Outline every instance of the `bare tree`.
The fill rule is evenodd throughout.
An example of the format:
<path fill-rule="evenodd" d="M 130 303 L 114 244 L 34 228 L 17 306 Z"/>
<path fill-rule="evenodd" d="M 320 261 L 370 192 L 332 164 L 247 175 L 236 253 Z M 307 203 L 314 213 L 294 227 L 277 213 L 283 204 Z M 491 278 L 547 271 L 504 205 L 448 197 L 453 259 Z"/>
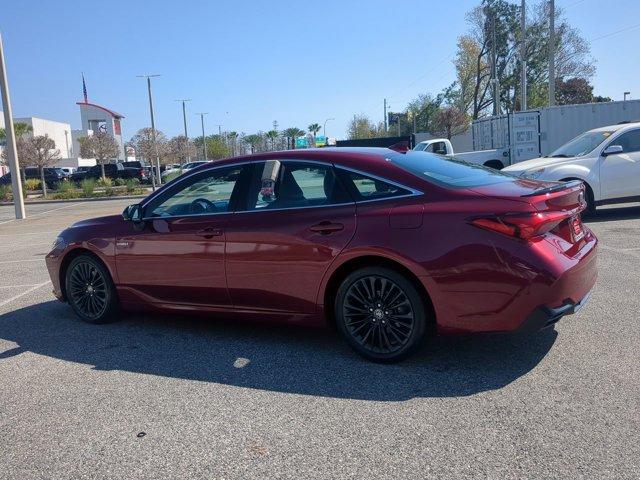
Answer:
<path fill-rule="evenodd" d="M 97 163 L 101 166 L 101 175 L 104 180 L 105 176 L 104 164 L 110 160 L 117 157 L 119 150 L 119 145 L 113 136 L 104 132 L 100 132 L 90 136 L 79 138 L 80 148 L 80 156 L 87 158 L 95 158 Z"/>
<path fill-rule="evenodd" d="M 55 142 L 47 136 L 37 136 L 26 139 L 23 152 L 25 165 L 32 165 L 37 167 L 39 171 L 43 192 L 44 199 L 47 197 L 47 186 L 45 180 L 44 169 L 57 161 L 60 157 L 60 150 L 55 148 Z"/>
<path fill-rule="evenodd" d="M 449 139 L 456 135 L 464 133 L 468 130 L 470 122 L 469 116 L 456 107 L 452 106 L 448 106 L 438 111 L 434 119 L 432 133 L 436 135 L 445 136 Z"/>
<path fill-rule="evenodd" d="M 196 155 L 196 149 L 193 143 L 188 138 L 183 135 L 179 135 L 172 138 L 167 145 L 167 156 L 171 163 L 185 163 L 187 159 Z"/>
<path fill-rule="evenodd" d="M 136 152 L 136 156 L 144 159 L 149 165 L 154 165 L 156 154 L 152 139 L 152 131 L 150 127 L 141 129 L 131 138 L 130 143 L 134 148 Z M 166 136 L 160 131 L 156 129 L 156 142 L 158 150 L 158 154 L 162 163 L 168 163 L 168 142 Z"/>

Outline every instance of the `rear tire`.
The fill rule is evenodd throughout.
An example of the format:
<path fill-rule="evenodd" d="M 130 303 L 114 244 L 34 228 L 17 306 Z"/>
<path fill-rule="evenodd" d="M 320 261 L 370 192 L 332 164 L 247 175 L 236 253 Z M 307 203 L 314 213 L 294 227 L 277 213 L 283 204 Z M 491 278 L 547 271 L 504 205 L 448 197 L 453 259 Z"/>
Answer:
<path fill-rule="evenodd" d="M 593 192 L 590 186 L 584 183 L 585 189 L 585 199 L 587 203 L 587 206 L 583 214 L 587 219 L 596 215 L 596 206 Z"/>
<path fill-rule="evenodd" d="M 338 328 L 348 343 L 358 354 L 371 361 L 382 363 L 393 363 L 398 362 L 410 356 L 422 345 L 426 333 L 428 320 L 423 300 L 417 290 L 407 278 L 393 270 L 381 267 L 367 267 L 356 271 L 347 276 L 338 289 L 335 304 L 335 317 Z"/>
<path fill-rule="evenodd" d="M 118 302 L 115 287 L 108 271 L 102 263 L 91 255 L 81 254 L 72 260 L 66 271 L 65 282 L 67 299 L 75 314 L 82 320 L 89 323 L 100 324 L 112 321 L 118 309 Z"/>

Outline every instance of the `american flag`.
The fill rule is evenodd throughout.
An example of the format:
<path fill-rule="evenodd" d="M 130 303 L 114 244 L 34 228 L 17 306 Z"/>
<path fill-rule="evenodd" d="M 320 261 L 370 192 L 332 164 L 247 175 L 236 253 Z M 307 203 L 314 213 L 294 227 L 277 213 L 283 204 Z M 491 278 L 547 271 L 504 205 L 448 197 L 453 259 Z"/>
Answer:
<path fill-rule="evenodd" d="M 84 102 L 87 103 L 88 101 L 87 90 L 84 75 L 82 74 L 83 93 L 84 98 Z"/>

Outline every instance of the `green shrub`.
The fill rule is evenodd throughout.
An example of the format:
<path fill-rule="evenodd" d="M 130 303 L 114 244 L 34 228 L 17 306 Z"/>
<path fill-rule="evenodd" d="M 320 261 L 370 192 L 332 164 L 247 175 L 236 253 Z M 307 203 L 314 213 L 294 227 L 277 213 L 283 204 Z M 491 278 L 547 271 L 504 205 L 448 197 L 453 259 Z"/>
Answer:
<path fill-rule="evenodd" d="M 97 186 L 102 187 L 111 187 L 113 184 L 113 182 L 111 178 L 105 177 L 106 178 L 102 178 L 98 179 L 97 184 Z"/>
<path fill-rule="evenodd" d="M 79 191 L 71 189 L 70 190 L 62 191 L 59 190 L 55 192 L 52 196 L 53 199 L 70 199 L 83 198 L 83 193 Z"/>
<path fill-rule="evenodd" d="M 55 190 L 58 192 L 67 192 L 72 190 L 76 188 L 75 184 L 73 182 L 66 180 L 62 180 L 64 181 L 58 182 L 55 186 Z"/>
<path fill-rule="evenodd" d="M 129 179 L 125 182 L 127 194 L 131 194 L 134 193 L 138 188 L 140 183 L 138 179 Z"/>
<path fill-rule="evenodd" d="M 180 176 L 182 172 L 183 171 L 179 170 L 178 171 L 171 173 L 170 173 L 164 177 L 163 178 L 163 183 L 167 183 Z"/>
<path fill-rule="evenodd" d="M 41 180 L 37 179 L 25 179 L 23 188 L 26 190 L 30 191 L 41 190 Z"/>
<path fill-rule="evenodd" d="M 117 186 L 125 186 L 127 182 L 125 179 L 120 178 L 116 178 L 113 182 L 114 185 Z"/>
<path fill-rule="evenodd" d="M 12 189 L 11 185 L 0 185 L 0 201 L 8 201 L 12 200 Z"/>
<path fill-rule="evenodd" d="M 82 190 L 85 197 L 91 197 L 93 194 L 96 184 L 95 180 L 93 179 L 86 179 L 81 182 L 80 188 L 82 189 Z"/>

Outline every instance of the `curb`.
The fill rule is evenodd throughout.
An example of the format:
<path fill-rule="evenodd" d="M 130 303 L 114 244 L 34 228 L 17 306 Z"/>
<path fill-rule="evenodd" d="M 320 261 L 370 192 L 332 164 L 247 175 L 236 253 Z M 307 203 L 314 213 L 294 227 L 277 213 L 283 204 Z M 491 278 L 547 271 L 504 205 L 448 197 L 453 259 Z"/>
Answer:
<path fill-rule="evenodd" d="M 30 201 L 25 199 L 25 206 L 32 205 L 47 204 L 70 203 L 78 203 L 87 202 L 104 201 L 119 200 L 136 199 L 145 198 L 149 195 L 130 195 L 128 196 L 120 196 L 104 197 L 88 198 L 66 199 L 38 200 Z M 0 202 L 0 206 L 10 206 L 14 205 L 14 202 L 6 202 L 2 201 L 4 202 Z"/>

